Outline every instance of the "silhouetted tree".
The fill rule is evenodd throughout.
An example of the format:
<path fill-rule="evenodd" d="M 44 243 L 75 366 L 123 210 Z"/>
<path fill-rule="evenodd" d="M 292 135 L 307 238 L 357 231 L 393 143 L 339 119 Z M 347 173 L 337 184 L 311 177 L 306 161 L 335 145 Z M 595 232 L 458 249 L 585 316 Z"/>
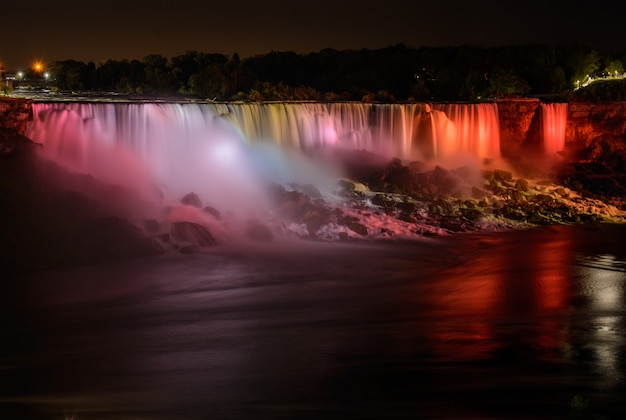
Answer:
<path fill-rule="evenodd" d="M 195 74 L 202 72 L 205 69 L 212 65 L 225 65 L 229 58 L 222 54 L 210 54 L 193 51 L 189 51 L 184 54 L 179 56 L 173 57 L 170 61 L 171 72 L 177 86 L 177 90 L 182 93 L 188 93 L 193 91 L 189 83 L 190 78 Z"/>
<path fill-rule="evenodd" d="M 55 61 L 49 64 L 48 69 L 51 79 L 56 85 L 59 90 L 66 91 L 72 91 L 91 90 L 94 86 L 94 82 L 95 65 L 92 61 L 88 64 L 74 60 L 66 60 L 62 61 Z"/>
<path fill-rule="evenodd" d="M 143 61 L 145 74 L 144 91 L 151 93 L 163 93 L 174 92 L 178 90 L 175 79 L 170 71 L 167 58 L 157 54 L 152 54 L 144 57 Z"/>
<path fill-rule="evenodd" d="M 522 96 L 528 94 L 530 91 L 530 87 L 526 81 L 519 77 L 513 69 L 504 69 L 497 67 L 492 70 L 488 76 L 489 85 L 488 90 L 488 95 L 495 97 Z"/>
<path fill-rule="evenodd" d="M 567 49 L 565 60 L 566 75 L 568 76 L 571 86 L 575 86 L 578 82 L 582 83 L 589 76 L 593 76 L 600 67 L 600 54 L 595 50 L 583 45 L 573 45 Z"/>
<path fill-rule="evenodd" d="M 190 51 L 170 59 L 157 54 L 148 55 L 141 60 L 109 60 L 97 66 L 70 60 L 51 63 L 50 70 L 60 90 L 95 90 L 164 95 L 180 93 L 218 100 L 359 100 L 389 102 L 410 100 L 433 101 L 471 101 L 491 96 L 570 95 L 578 79 L 582 84 L 587 76 L 622 73 L 626 52 L 607 54 L 579 44 L 557 47 L 542 45 L 521 45 L 484 48 L 470 46 L 410 48 L 401 43 L 384 48 L 352 50 L 325 49 L 304 55 L 289 51 L 275 51 L 242 59 L 235 53 L 231 57 L 221 54 Z M 605 87 L 592 89 L 605 97 L 610 96 Z M 621 88 L 609 87 L 619 89 L 612 97 L 620 96 Z"/>

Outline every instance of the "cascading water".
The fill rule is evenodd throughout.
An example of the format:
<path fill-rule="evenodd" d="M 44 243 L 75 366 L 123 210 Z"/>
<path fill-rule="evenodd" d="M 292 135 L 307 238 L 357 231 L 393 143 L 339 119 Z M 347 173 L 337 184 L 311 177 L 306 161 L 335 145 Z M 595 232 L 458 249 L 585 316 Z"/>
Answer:
<path fill-rule="evenodd" d="M 463 153 L 480 158 L 500 158 L 500 136 L 497 104 L 485 104 L 437 104 L 433 106 L 432 119 L 434 128 L 433 133 L 433 148 L 435 157 L 443 158 L 459 153 Z"/>
<path fill-rule="evenodd" d="M 453 104 L 432 106 L 425 104 L 283 103 L 255 104 L 102 103 L 37 103 L 33 105 L 34 118 L 26 134 L 35 141 L 44 144 L 45 153 L 51 158 L 78 172 L 90 174 L 110 182 L 125 184 L 152 180 L 173 200 L 192 190 L 212 201 L 254 196 L 259 189 L 257 169 L 263 168 L 266 176 L 271 172 L 288 176 L 286 166 L 293 156 L 283 157 L 255 151 L 254 146 L 259 144 L 274 145 L 278 149 L 308 153 L 318 149 L 338 148 L 369 151 L 406 160 L 440 158 L 462 151 L 478 158 L 499 157 L 499 145 L 497 108 L 495 104 Z M 431 127 L 423 124 L 430 118 Z"/>
<path fill-rule="evenodd" d="M 413 121 L 426 109 L 426 104 L 386 105 L 343 103 L 271 103 L 267 104 L 223 104 L 209 105 L 218 115 L 226 115 L 238 126 L 249 141 L 268 141 L 305 151 L 326 147 L 341 147 L 349 149 L 364 149 L 382 154 L 407 158 L 416 151 L 414 141 L 420 137 L 419 128 Z"/>
<path fill-rule="evenodd" d="M 546 104 L 542 103 L 541 108 L 543 140 L 543 149 L 545 154 L 551 157 L 564 150 L 565 142 L 565 133 L 567 121 L 568 103 L 552 103 Z"/>

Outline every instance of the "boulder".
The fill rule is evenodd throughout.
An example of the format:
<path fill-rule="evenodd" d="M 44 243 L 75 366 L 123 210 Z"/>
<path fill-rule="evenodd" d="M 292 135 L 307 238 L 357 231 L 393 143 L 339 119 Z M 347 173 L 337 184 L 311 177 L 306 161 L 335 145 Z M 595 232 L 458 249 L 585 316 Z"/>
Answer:
<path fill-rule="evenodd" d="M 218 243 L 207 227 L 193 222 L 182 221 L 172 223 L 170 227 L 170 234 L 172 238 L 178 241 L 183 242 L 203 247 L 209 247 L 214 246 Z"/>
<path fill-rule="evenodd" d="M 185 205 L 188 205 L 199 208 L 202 208 L 202 203 L 199 197 L 196 193 L 192 192 L 186 195 L 181 199 L 181 203 Z"/>
<path fill-rule="evenodd" d="M 251 219 L 247 222 L 245 231 L 247 237 L 256 241 L 261 242 L 272 242 L 274 238 L 274 235 L 269 227 L 256 219 Z"/>
<path fill-rule="evenodd" d="M 368 235 L 368 231 L 367 227 L 363 224 L 358 222 L 349 222 L 347 225 L 348 228 L 354 232 L 362 236 L 366 236 Z"/>

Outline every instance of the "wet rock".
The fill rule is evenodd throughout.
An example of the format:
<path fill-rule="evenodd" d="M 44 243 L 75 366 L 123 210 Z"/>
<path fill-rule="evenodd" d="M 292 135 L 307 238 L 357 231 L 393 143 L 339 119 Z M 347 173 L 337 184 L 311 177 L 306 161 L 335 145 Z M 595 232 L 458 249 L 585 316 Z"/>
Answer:
<path fill-rule="evenodd" d="M 410 213 L 414 212 L 417 208 L 417 204 L 413 202 L 407 201 L 401 201 L 395 203 L 395 208 L 403 212 Z"/>
<path fill-rule="evenodd" d="M 306 223 L 307 230 L 311 236 L 315 236 L 318 230 L 323 226 L 328 223 L 332 220 L 332 214 L 330 210 L 326 208 L 319 206 L 312 207 L 302 216 L 302 222 Z"/>
<path fill-rule="evenodd" d="M 402 165 L 400 159 L 393 159 L 387 168 L 387 172 L 383 181 L 393 187 L 391 188 L 387 187 L 386 190 L 402 192 L 403 193 L 408 193 L 413 190 L 414 182 L 414 175 L 410 168 Z"/>
<path fill-rule="evenodd" d="M 320 191 L 315 185 L 311 184 L 306 184 L 301 187 L 302 192 L 311 198 L 316 199 L 318 199 L 322 197 L 322 195 Z"/>
<path fill-rule="evenodd" d="M 402 212 L 404 213 L 400 213 L 397 218 L 402 221 L 409 223 L 417 223 L 417 219 L 409 213 Z"/>
<path fill-rule="evenodd" d="M 528 222 L 534 224 L 542 225 L 545 224 L 549 224 L 550 220 L 538 211 L 534 211 L 528 215 Z"/>
<path fill-rule="evenodd" d="M 451 194 L 457 186 L 457 180 L 451 172 L 437 165 L 432 172 L 430 178 L 430 182 L 437 187 L 438 191 L 442 194 Z"/>
<path fill-rule="evenodd" d="M 216 245 L 217 241 L 208 229 L 204 226 L 196 223 L 183 221 L 184 222 L 175 222 L 170 225 L 170 234 L 172 238 L 178 241 L 191 243 L 192 244 L 203 247 L 208 247 Z"/>
<path fill-rule="evenodd" d="M 160 229 L 161 228 L 160 224 L 157 220 L 153 219 L 146 219 L 148 220 L 144 220 L 143 225 L 144 229 L 149 233 L 153 234 L 157 233 Z"/>
<path fill-rule="evenodd" d="M 371 172 L 365 177 L 360 179 L 370 190 L 375 191 L 383 191 L 385 188 L 384 176 L 382 171 L 377 170 Z"/>
<path fill-rule="evenodd" d="M 185 205 L 188 205 L 199 208 L 202 208 L 202 203 L 199 197 L 196 193 L 191 192 L 186 195 L 181 199 L 181 203 Z"/>
<path fill-rule="evenodd" d="M 512 181 L 513 177 L 511 172 L 509 171 L 504 170 L 500 169 L 496 169 L 493 173 L 493 176 L 496 181 L 504 182 L 508 183 L 508 182 Z"/>
<path fill-rule="evenodd" d="M 451 232 L 465 232 L 466 230 L 462 223 L 460 221 L 452 219 L 446 219 L 448 218 L 440 220 L 440 224 L 441 228 Z"/>
<path fill-rule="evenodd" d="M 540 204 L 541 205 L 549 205 L 555 202 L 555 198 L 550 195 L 544 194 L 537 194 L 537 195 L 533 197 L 533 201 Z"/>
<path fill-rule="evenodd" d="M 339 195 L 343 197 L 348 197 L 352 195 L 352 193 L 354 193 L 356 188 L 354 183 L 350 181 L 342 179 L 340 179 L 337 184 L 338 192 L 337 190 L 338 195 Z"/>
<path fill-rule="evenodd" d="M 274 238 L 274 235 L 270 228 L 256 219 L 251 219 L 247 222 L 245 231 L 247 237 L 256 241 L 261 242 L 272 242 Z"/>
<path fill-rule="evenodd" d="M 489 194 L 487 191 L 474 186 L 474 187 L 471 188 L 471 193 L 472 197 L 479 200 L 489 196 Z"/>
<path fill-rule="evenodd" d="M 221 220 L 221 214 L 218 210 L 213 207 L 209 206 L 205 206 L 203 210 L 205 213 L 210 214 L 216 219 L 219 220 Z"/>
<path fill-rule="evenodd" d="M 385 208 L 390 208 L 388 209 L 395 207 L 395 201 L 392 199 L 383 194 L 375 194 L 371 199 L 371 204 L 379 206 Z"/>
<path fill-rule="evenodd" d="M 507 204 L 494 212 L 508 219 L 516 221 L 521 221 L 526 219 L 527 217 L 526 213 L 520 209 Z"/>
<path fill-rule="evenodd" d="M 529 183 L 526 179 L 522 178 L 518 178 L 515 182 L 514 188 L 518 191 L 525 192 L 529 191 L 530 187 L 529 188 Z"/>
<path fill-rule="evenodd" d="M 367 227 L 363 224 L 358 222 L 348 222 L 346 226 L 351 230 L 356 233 L 363 236 L 367 236 L 368 235 L 368 231 Z"/>
<path fill-rule="evenodd" d="M 463 217 L 470 221 L 476 221 L 485 216 L 484 215 L 484 214 L 480 209 L 476 208 L 464 208 L 466 209 L 461 209 L 461 213 Z"/>
<path fill-rule="evenodd" d="M 199 252 L 201 250 L 195 245 L 187 245 L 180 248 L 179 251 L 182 254 L 191 254 Z"/>

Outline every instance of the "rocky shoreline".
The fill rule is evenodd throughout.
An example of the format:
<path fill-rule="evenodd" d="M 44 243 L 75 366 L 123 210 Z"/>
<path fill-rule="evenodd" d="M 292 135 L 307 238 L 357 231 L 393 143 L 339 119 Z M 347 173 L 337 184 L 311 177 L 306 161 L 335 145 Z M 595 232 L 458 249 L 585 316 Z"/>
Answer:
<path fill-rule="evenodd" d="M 464 166 L 450 170 L 437 166 L 432 169 L 425 169 L 417 162 L 406 164 L 397 159 L 389 161 L 364 151 L 344 152 L 342 160 L 350 176 L 338 181 L 335 199 L 328 201 L 321 198 L 319 193 L 306 193 L 314 187 L 292 185 L 290 189 L 280 186 L 272 187 L 276 214 L 283 224 L 287 221 L 296 226 L 290 230 L 300 236 L 331 240 L 367 238 L 405 238 L 480 231 L 495 231 L 555 224 L 626 223 L 626 209 L 606 202 L 586 191 L 576 190 L 546 178 L 534 179 L 514 176 L 513 172 L 503 169 L 480 169 Z"/>

